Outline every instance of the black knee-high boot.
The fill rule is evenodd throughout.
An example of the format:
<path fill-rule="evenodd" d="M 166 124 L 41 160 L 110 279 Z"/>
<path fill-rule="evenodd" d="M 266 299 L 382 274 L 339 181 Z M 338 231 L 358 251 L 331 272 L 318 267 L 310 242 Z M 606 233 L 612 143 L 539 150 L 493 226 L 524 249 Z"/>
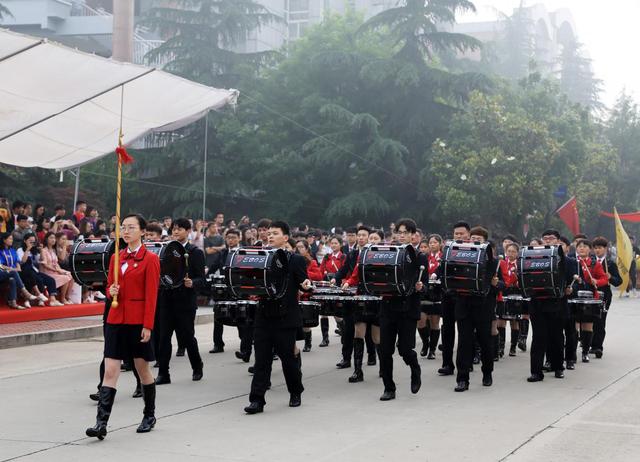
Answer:
<path fill-rule="evenodd" d="M 142 385 L 142 394 L 144 402 L 144 408 L 142 421 L 137 429 L 137 433 L 145 433 L 150 431 L 154 428 L 156 421 L 155 414 L 156 382 L 146 385 Z"/>
<path fill-rule="evenodd" d="M 506 340 L 506 328 L 504 327 L 498 327 L 499 345 L 499 355 L 501 358 L 504 357 L 504 352 Z"/>
<path fill-rule="evenodd" d="M 520 321 L 519 338 L 518 343 L 518 347 L 521 351 L 526 352 L 527 350 L 527 342 L 529 327 L 529 319 L 521 319 Z"/>
<path fill-rule="evenodd" d="M 440 335 L 440 329 L 430 329 L 429 348 L 429 352 L 427 358 L 431 360 L 436 359 L 436 351 Z"/>
<path fill-rule="evenodd" d="M 116 394 L 116 389 L 102 385 L 99 392 L 99 398 L 96 423 L 93 427 L 86 429 L 86 435 L 90 437 L 96 437 L 102 441 L 107 434 L 107 426 Z"/>
<path fill-rule="evenodd" d="M 430 331 L 428 327 L 423 327 L 425 328 L 418 328 L 418 332 L 422 341 L 422 348 L 420 352 L 420 356 L 427 356 L 429 349 L 430 335 Z"/>
<path fill-rule="evenodd" d="M 322 340 L 320 344 L 318 345 L 321 347 L 325 347 L 329 345 L 329 319 L 325 317 L 326 318 L 321 318 L 320 322 L 322 335 Z"/>
<path fill-rule="evenodd" d="M 581 333 L 582 358 L 582 362 L 590 362 L 589 356 L 589 352 L 591 347 L 593 336 L 593 332 L 583 330 Z"/>
<path fill-rule="evenodd" d="M 311 351 L 312 343 L 312 332 L 310 331 L 308 332 L 304 332 L 304 339 L 305 343 L 303 348 L 303 352 L 307 352 Z"/>
<path fill-rule="evenodd" d="M 350 383 L 354 383 L 363 381 L 363 373 L 362 368 L 364 352 L 364 339 L 360 338 L 354 338 L 354 372 L 348 380 Z"/>
<path fill-rule="evenodd" d="M 509 356 L 516 356 L 516 347 L 519 340 L 519 333 L 520 333 L 519 329 L 513 329 L 513 326 L 511 329 L 510 343 L 510 347 Z"/>

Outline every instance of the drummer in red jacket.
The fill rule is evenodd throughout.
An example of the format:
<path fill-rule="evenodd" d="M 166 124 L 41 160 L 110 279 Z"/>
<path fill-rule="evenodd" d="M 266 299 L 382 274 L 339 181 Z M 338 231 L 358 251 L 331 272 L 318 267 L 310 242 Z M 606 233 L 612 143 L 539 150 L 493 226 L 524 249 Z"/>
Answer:
<path fill-rule="evenodd" d="M 312 257 L 310 245 L 308 243 L 304 238 L 295 243 L 295 251 L 303 257 L 307 264 L 307 274 L 310 281 L 322 281 L 324 278 L 317 261 Z M 303 328 L 304 334 L 304 339 L 305 343 L 303 348 L 303 352 L 310 352 L 312 345 L 312 335 L 311 328 Z"/>
<path fill-rule="evenodd" d="M 141 215 L 128 215 L 122 222 L 121 230 L 123 239 L 127 244 L 127 248 L 121 251 L 119 257 L 119 281 L 116 285 L 114 276 L 115 254 L 111 258 L 107 286 L 107 297 L 112 298 L 117 296 L 118 305 L 112 304 L 106 323 L 104 352 L 105 362 L 105 373 L 103 383 L 100 389 L 96 425 L 86 430 L 87 436 L 103 439 L 107 433 L 107 426 L 116 393 L 116 385 L 119 377 L 121 361 L 128 358 L 134 358 L 134 363 L 141 380 L 144 403 L 143 420 L 137 429 L 138 433 L 148 432 L 155 426 L 155 385 L 149 362 L 155 360 L 152 344 L 149 340 L 153 329 L 160 275 L 160 265 L 158 257 L 147 250 L 142 241 L 146 227 L 146 220 Z"/>

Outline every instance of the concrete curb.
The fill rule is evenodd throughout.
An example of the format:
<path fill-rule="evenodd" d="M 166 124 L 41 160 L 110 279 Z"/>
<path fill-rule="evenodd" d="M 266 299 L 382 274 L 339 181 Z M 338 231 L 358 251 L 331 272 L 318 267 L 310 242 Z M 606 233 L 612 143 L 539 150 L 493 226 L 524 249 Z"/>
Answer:
<path fill-rule="evenodd" d="M 0 337 L 0 349 L 4 349 L 56 342 L 89 338 L 96 337 L 102 337 L 103 333 L 103 327 L 100 323 L 99 325 L 93 326 L 46 331 L 8 336 Z M 213 312 L 205 312 L 196 316 L 195 325 L 213 323 Z"/>

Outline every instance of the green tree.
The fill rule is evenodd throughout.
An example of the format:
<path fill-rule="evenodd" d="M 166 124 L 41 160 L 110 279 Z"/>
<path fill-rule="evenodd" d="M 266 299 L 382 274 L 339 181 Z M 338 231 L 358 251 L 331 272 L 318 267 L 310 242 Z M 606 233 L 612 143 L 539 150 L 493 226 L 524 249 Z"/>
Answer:
<path fill-rule="evenodd" d="M 563 45 L 561 54 L 558 58 L 558 62 L 560 66 L 559 75 L 559 83 L 562 90 L 568 97 L 570 101 L 581 104 L 585 107 L 599 111 L 605 108 L 600 99 L 600 94 L 602 91 L 602 80 L 596 79 L 592 67 L 592 60 L 585 57 L 582 50 L 583 46 L 576 41 L 569 41 Z"/>
<path fill-rule="evenodd" d="M 0 2 L 0 20 L 4 19 L 4 17 L 9 16 L 13 17 L 13 16 L 10 10 L 2 4 Z"/>

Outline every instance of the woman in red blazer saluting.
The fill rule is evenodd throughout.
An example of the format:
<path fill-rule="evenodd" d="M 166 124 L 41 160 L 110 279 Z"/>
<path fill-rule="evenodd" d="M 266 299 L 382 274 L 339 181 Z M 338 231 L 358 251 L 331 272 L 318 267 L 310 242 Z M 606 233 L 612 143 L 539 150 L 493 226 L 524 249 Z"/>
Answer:
<path fill-rule="evenodd" d="M 115 254 L 111 258 L 107 286 L 107 295 L 109 299 L 118 296 L 118 306 L 111 306 L 106 323 L 104 352 L 105 364 L 104 380 L 99 392 L 99 398 L 96 425 L 86 430 L 86 435 L 103 440 L 107 433 L 107 426 L 116 393 L 116 386 L 120 372 L 121 360 L 133 357 L 135 366 L 141 380 L 144 403 L 143 420 L 137 429 L 138 433 L 148 432 L 155 426 L 155 384 L 149 362 L 156 360 L 152 345 L 149 341 L 154 322 L 160 274 L 159 258 L 141 245 L 146 227 L 146 220 L 141 215 L 129 215 L 122 220 L 121 233 L 128 247 L 120 252 L 119 284 L 114 284 L 114 266 Z"/>

